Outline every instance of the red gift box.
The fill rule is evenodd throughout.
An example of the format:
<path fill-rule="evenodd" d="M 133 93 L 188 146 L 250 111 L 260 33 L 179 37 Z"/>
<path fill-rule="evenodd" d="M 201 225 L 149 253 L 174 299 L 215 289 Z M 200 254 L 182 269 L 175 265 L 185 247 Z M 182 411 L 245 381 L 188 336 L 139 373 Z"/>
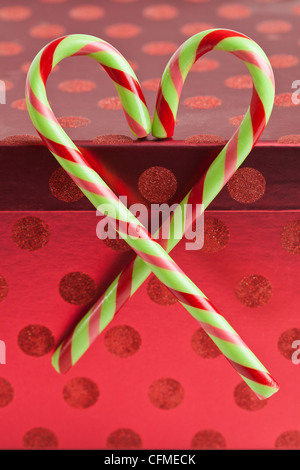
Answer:
<path fill-rule="evenodd" d="M 297 365 L 292 362 L 292 342 L 300 339 L 297 317 L 298 293 L 299 215 L 298 109 L 291 100 L 293 80 L 297 79 L 298 59 L 297 30 L 299 6 L 286 7 L 283 2 L 243 2 L 233 8 L 228 2 L 206 2 L 176 1 L 167 7 L 147 1 L 128 4 L 110 0 L 92 8 L 79 1 L 51 4 L 46 0 L 15 5 L 4 1 L 0 9 L 2 32 L 0 51 L 6 83 L 6 105 L 1 105 L 1 206 L 0 337 L 6 348 L 6 364 L 0 364 L 0 448 L 153 449 L 225 448 L 229 449 L 300 448 L 297 393 L 298 382 Z M 225 360 L 195 322 L 154 277 L 150 278 L 129 301 L 90 349 L 68 374 L 59 376 L 51 366 L 51 354 L 54 349 L 133 256 L 121 242 L 108 246 L 96 236 L 97 217 L 92 207 L 60 169 L 48 150 L 29 136 L 35 133 L 24 105 L 25 66 L 46 43 L 57 36 L 79 32 L 96 35 L 110 42 L 133 62 L 144 88 L 149 110 L 154 109 L 157 82 L 170 56 L 187 36 L 212 26 L 236 29 L 256 40 L 270 57 L 275 73 L 277 94 L 274 111 L 262 138 L 242 167 L 206 211 L 204 248 L 199 251 L 185 251 L 183 241 L 173 250 L 174 259 L 221 311 L 280 384 L 281 390 L 268 400 L 259 401 Z M 51 76 L 47 88 L 50 102 L 61 123 L 89 156 L 107 183 L 119 194 L 127 194 L 129 203 L 145 201 L 144 194 L 152 188 L 148 181 L 143 189 L 138 183 L 142 173 L 153 167 L 168 168 L 170 178 L 166 183 L 171 203 L 180 201 L 232 133 L 249 103 L 252 86 L 243 64 L 228 54 L 215 52 L 204 57 L 189 75 L 182 94 L 174 140 L 166 142 L 132 142 L 113 84 L 95 62 L 75 57 L 62 62 Z"/>

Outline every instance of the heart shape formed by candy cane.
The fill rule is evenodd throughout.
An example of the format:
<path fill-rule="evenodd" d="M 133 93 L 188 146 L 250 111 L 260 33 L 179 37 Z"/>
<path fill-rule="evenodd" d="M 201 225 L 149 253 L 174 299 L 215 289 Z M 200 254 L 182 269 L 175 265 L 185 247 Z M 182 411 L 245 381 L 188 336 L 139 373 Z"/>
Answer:
<path fill-rule="evenodd" d="M 114 221 L 122 221 L 117 230 L 138 255 L 130 267 L 122 272 L 94 308 L 97 313 L 90 312 L 80 323 L 69 340 L 59 347 L 53 358 L 53 364 L 58 371 L 66 371 L 63 351 L 70 351 L 73 364 L 83 354 L 93 340 L 105 327 L 117 311 L 116 298 L 120 287 L 119 280 L 124 279 L 123 285 L 131 288 L 120 295 L 124 301 L 133 293 L 152 271 L 174 294 L 180 302 L 197 320 L 233 366 L 259 398 L 267 398 L 278 390 L 278 386 L 270 374 L 206 297 L 167 254 L 176 244 L 177 240 L 170 238 L 165 251 L 159 243 L 155 241 L 140 222 L 127 209 L 93 169 L 80 151 L 60 127 L 49 105 L 46 95 L 45 85 L 48 75 L 56 64 L 65 57 L 73 55 L 88 55 L 97 60 L 106 70 L 115 83 L 131 130 L 139 137 L 147 135 L 149 127 L 149 115 L 142 92 L 133 71 L 123 57 L 110 45 L 95 37 L 80 35 L 72 35 L 52 42 L 41 51 L 34 60 L 29 71 L 26 84 L 26 96 L 29 114 L 39 134 L 55 157 L 96 208 L 101 204 L 109 204 L 115 211 Z M 172 135 L 181 89 L 190 67 L 202 55 L 212 49 L 222 49 L 233 53 L 245 62 L 253 78 L 253 93 L 250 106 L 240 127 L 210 166 L 206 173 L 188 194 L 182 203 L 202 202 L 206 208 L 211 201 L 246 157 L 266 125 L 272 109 L 274 97 L 274 86 L 272 70 L 266 56 L 256 43 L 242 34 L 226 30 L 210 30 L 194 36 L 182 45 L 169 62 L 162 78 L 153 125 L 153 136 L 162 138 Z M 128 225 L 135 230 L 135 237 L 127 234 Z"/>

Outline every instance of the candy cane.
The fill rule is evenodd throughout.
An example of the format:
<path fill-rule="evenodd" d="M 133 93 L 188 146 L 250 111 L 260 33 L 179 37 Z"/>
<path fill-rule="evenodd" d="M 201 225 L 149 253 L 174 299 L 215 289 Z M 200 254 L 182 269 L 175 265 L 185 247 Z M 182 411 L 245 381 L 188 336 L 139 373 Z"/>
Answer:
<path fill-rule="evenodd" d="M 166 252 L 149 234 L 143 226 L 118 200 L 115 195 L 108 187 L 96 172 L 89 167 L 83 156 L 77 148 L 76 159 L 66 144 L 69 140 L 62 129 L 59 138 L 63 137 L 61 144 L 61 154 L 57 155 L 43 135 L 39 119 L 32 111 L 30 103 L 31 99 L 28 92 L 30 88 L 31 76 L 29 71 L 29 76 L 27 88 L 28 108 L 33 122 L 41 136 L 57 159 L 95 206 L 105 203 L 114 208 L 115 214 L 111 217 L 113 221 L 121 221 L 125 224 L 126 228 L 118 226 L 118 233 L 126 237 L 128 224 L 135 228 L 136 238 L 129 235 L 126 239 L 128 243 L 144 261 L 162 282 L 171 290 L 181 303 L 201 324 L 204 329 L 242 377 L 261 399 L 270 396 L 278 390 L 277 384 L 267 371 L 227 322 L 216 310 L 205 296 L 174 262 Z M 114 316 L 113 298 L 111 302 L 106 303 L 105 308 L 103 303 L 101 310 L 105 311 L 106 323 Z M 86 333 L 93 330 L 91 323 L 95 326 L 94 322 L 81 324 Z M 45 82 L 41 78 L 37 92 L 44 85 L 43 93 L 45 98 Z M 83 350 L 87 345 L 77 343 L 77 348 Z M 134 276 L 139 275 L 138 271 L 134 271 Z M 49 113 L 53 114 L 49 106 Z M 97 326 L 100 330 L 99 321 Z"/>

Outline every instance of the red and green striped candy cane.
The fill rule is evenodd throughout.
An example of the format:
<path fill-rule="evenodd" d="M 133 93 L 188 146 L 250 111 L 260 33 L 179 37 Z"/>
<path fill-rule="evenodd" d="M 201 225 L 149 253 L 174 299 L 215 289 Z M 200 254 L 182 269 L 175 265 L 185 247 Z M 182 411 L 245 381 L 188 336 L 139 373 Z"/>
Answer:
<path fill-rule="evenodd" d="M 86 169 L 86 161 L 78 149 L 75 160 L 63 140 L 60 145 L 64 148 L 63 155 L 57 155 L 50 146 L 50 149 L 57 159 L 95 206 L 105 203 L 115 210 L 112 220 L 123 221 L 126 227 L 130 224 L 135 230 L 136 237 L 130 236 L 126 238 L 128 243 L 145 262 L 161 281 L 165 283 L 183 305 L 198 321 L 243 378 L 259 397 L 264 398 L 270 396 L 278 390 L 278 386 L 267 371 L 221 315 L 215 310 L 209 301 L 204 295 L 181 270 L 158 243 L 153 239 L 138 220 L 120 203 L 114 194 L 107 186 L 97 173 L 90 168 Z M 37 116 L 30 114 L 39 133 L 43 137 Z M 117 232 L 126 237 L 127 231 L 119 227 Z M 134 275 L 139 274 L 134 271 Z M 107 312 L 109 316 L 108 307 Z"/>

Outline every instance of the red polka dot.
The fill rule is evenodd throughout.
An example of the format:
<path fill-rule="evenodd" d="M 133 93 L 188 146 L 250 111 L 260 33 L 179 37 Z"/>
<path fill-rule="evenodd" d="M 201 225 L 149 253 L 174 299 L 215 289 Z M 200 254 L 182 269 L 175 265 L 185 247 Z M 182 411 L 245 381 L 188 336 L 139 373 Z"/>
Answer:
<path fill-rule="evenodd" d="M 149 388 L 148 393 L 148 397 L 151 403 L 156 407 L 160 409 L 167 410 L 175 408 L 183 402 L 184 398 L 184 390 L 181 384 L 176 380 L 169 378 L 162 378 L 153 382 Z"/>
<path fill-rule="evenodd" d="M 228 243 L 230 238 L 230 234 L 228 228 L 224 222 L 217 218 L 211 217 L 206 217 L 204 221 L 204 244 L 202 248 L 202 252 L 207 253 L 215 253 L 220 251 L 226 247 Z"/>
<path fill-rule="evenodd" d="M 207 359 L 208 358 L 215 358 L 221 355 L 221 352 L 215 344 L 201 327 L 200 329 L 196 330 L 193 335 L 191 340 L 191 344 L 192 348 L 195 352 L 197 354 L 203 358 Z"/>
<path fill-rule="evenodd" d="M 252 15 L 251 14 L 251 9 L 243 5 L 239 4 L 226 4 L 228 5 L 221 6 L 217 11 L 218 16 L 228 19 L 242 19 L 247 18 Z"/>
<path fill-rule="evenodd" d="M 269 399 L 260 400 L 244 381 L 237 385 L 234 391 L 234 399 L 236 404 L 241 408 L 248 411 L 257 411 L 263 408 L 267 405 Z"/>
<path fill-rule="evenodd" d="M 157 278 L 153 276 L 154 277 L 151 277 L 147 284 L 147 293 L 151 300 L 160 305 L 166 306 L 171 305 L 172 305 L 177 302 L 177 299 L 167 287 Z"/>
<path fill-rule="evenodd" d="M 82 192 L 73 181 L 63 168 L 57 168 L 51 175 L 49 180 L 49 184 L 50 190 L 53 196 L 60 200 L 64 202 L 75 202 L 79 200 L 84 196 Z"/>
<path fill-rule="evenodd" d="M 199 135 L 195 135 L 188 137 L 185 141 L 186 143 L 191 144 L 224 144 L 227 142 L 221 137 L 216 135 L 208 134 L 197 134 Z"/>
<path fill-rule="evenodd" d="M 235 293 L 237 297 L 240 302 L 248 307 L 253 308 L 260 307 L 268 303 L 272 296 L 272 287 L 270 281 L 263 276 L 253 274 L 255 275 L 248 275 L 239 280 L 235 288 Z"/>
<path fill-rule="evenodd" d="M 58 446 L 58 440 L 55 434 L 51 430 L 44 428 L 34 428 L 28 431 L 27 431 L 23 438 L 23 445 L 25 449 L 34 450 L 55 450 Z"/>
<path fill-rule="evenodd" d="M 133 143 L 133 139 L 127 136 L 119 134 L 109 134 L 105 135 L 102 135 L 98 136 L 93 139 L 93 143 L 97 145 L 114 145 L 131 144 Z"/>
<path fill-rule="evenodd" d="M 219 62 L 213 59 L 204 58 L 200 58 L 195 62 L 191 68 L 191 71 L 194 72 L 202 72 L 214 70 L 219 67 Z"/>
<path fill-rule="evenodd" d="M 300 142 L 300 134 L 290 134 L 292 135 L 287 135 L 283 136 L 278 139 L 278 142 L 284 144 L 299 144 Z"/>
<path fill-rule="evenodd" d="M 128 60 L 128 62 L 131 67 L 134 71 L 138 70 L 139 67 L 137 63 L 131 60 Z"/>
<path fill-rule="evenodd" d="M 138 26 L 133 24 L 127 23 L 118 23 L 120 24 L 116 24 L 109 26 L 105 29 L 105 33 L 110 37 L 117 38 L 130 38 L 138 36 L 141 32 L 141 28 Z"/>
<path fill-rule="evenodd" d="M 103 109 L 116 110 L 121 110 L 123 109 L 121 101 L 119 97 L 110 97 L 101 100 L 98 102 L 98 106 Z"/>
<path fill-rule="evenodd" d="M 200 32 L 212 29 L 216 26 L 210 23 L 200 22 L 194 22 L 192 23 L 188 23 L 183 25 L 180 29 L 181 34 L 182 34 L 187 37 L 192 36 Z"/>
<path fill-rule="evenodd" d="M 275 106 L 286 107 L 291 107 L 298 106 L 300 103 L 295 103 L 293 100 L 293 93 L 287 93 L 289 92 L 285 93 L 277 94 L 275 95 L 274 104 Z"/>
<path fill-rule="evenodd" d="M 15 109 L 24 111 L 27 110 L 27 106 L 25 98 L 21 98 L 21 99 L 16 100 L 11 103 L 11 107 Z"/>
<path fill-rule="evenodd" d="M 191 442 L 191 448 L 197 450 L 222 450 L 226 448 L 226 441 L 222 434 L 217 431 L 213 430 L 202 430 L 195 434 Z"/>
<path fill-rule="evenodd" d="M 239 127 L 243 120 L 245 116 L 246 115 L 236 115 L 238 116 L 234 116 L 229 119 L 229 122 L 235 127 Z"/>
<path fill-rule="evenodd" d="M 12 385 L 5 379 L 1 377 L 0 378 L 0 408 L 7 406 L 13 399 L 14 395 L 14 391 Z"/>
<path fill-rule="evenodd" d="M 17 22 L 25 20 L 31 16 L 32 15 L 32 11 L 31 9 L 24 6 L 17 5 L 19 6 L 11 6 L 5 7 L 0 9 L 0 20 Z"/>
<path fill-rule="evenodd" d="M 248 89 L 252 88 L 253 84 L 251 75 L 238 75 L 236 76 L 230 77 L 225 80 L 225 85 L 230 88 L 237 89 Z"/>
<path fill-rule="evenodd" d="M 294 7 L 292 11 L 294 13 L 292 14 L 299 15 L 300 17 L 300 5 L 298 5 Z"/>
<path fill-rule="evenodd" d="M 126 358 L 131 356 L 135 354 L 139 349 L 141 345 L 141 338 L 139 333 L 133 328 L 127 325 L 120 325 L 109 329 L 105 335 L 104 342 L 106 348 L 109 352 L 115 356 L 122 358 Z"/>
<path fill-rule="evenodd" d="M 92 406 L 97 402 L 99 395 L 99 390 L 97 385 L 91 380 L 87 378 L 83 377 L 77 377 L 72 379 L 64 386 L 63 393 L 63 397 L 66 402 L 71 406 L 78 409 L 84 409 L 88 408 Z"/>
<path fill-rule="evenodd" d="M 94 280 L 87 274 L 83 272 L 72 272 L 65 275 L 61 280 L 59 284 L 59 290 L 60 294 L 65 301 L 75 305 L 85 305 L 91 301 L 95 297 L 96 293 L 96 285 Z"/>
<path fill-rule="evenodd" d="M 5 42 L 1 41 L 0 44 L 0 56 L 5 57 L 11 56 L 19 54 L 23 50 L 23 46 L 18 43 L 14 42 Z"/>
<path fill-rule="evenodd" d="M 42 142 L 40 138 L 41 137 L 25 134 L 21 134 L 19 135 L 14 135 L 8 136 L 2 139 L 1 142 L 2 144 L 13 145 L 28 145 L 41 144 Z"/>
<path fill-rule="evenodd" d="M 233 199 L 241 203 L 252 203 L 258 200 L 262 197 L 265 192 L 266 186 L 266 182 L 264 176 L 257 170 L 253 168 L 244 167 L 239 169 L 238 169 L 228 182 L 227 184 L 227 188 L 230 195 Z"/>
<path fill-rule="evenodd" d="M 58 123 L 60 124 L 63 129 L 74 128 L 85 127 L 89 125 L 91 121 L 90 120 L 90 119 L 79 116 L 63 116 L 65 117 L 61 117 L 57 118 Z"/>
<path fill-rule="evenodd" d="M 177 189 L 177 181 L 175 176 L 172 171 L 166 168 L 158 166 L 156 166 L 148 169 L 143 172 L 139 178 L 138 183 L 138 188 L 142 196 L 147 200 L 152 203 L 162 203 L 167 201 L 173 197 Z"/>
<path fill-rule="evenodd" d="M 282 245 L 285 250 L 292 254 L 300 254 L 300 220 L 294 220 L 285 225 L 281 234 L 281 238 L 280 240 Z"/>
<path fill-rule="evenodd" d="M 291 31 L 292 27 L 291 23 L 286 21 L 280 20 L 268 20 L 258 23 L 257 28 L 258 31 L 262 33 L 271 34 L 285 33 Z"/>
<path fill-rule="evenodd" d="M 156 92 L 157 91 L 158 91 L 160 83 L 160 78 L 156 78 L 152 79 L 149 79 L 142 82 L 142 87 L 148 90 Z"/>
<path fill-rule="evenodd" d="M 142 51 L 148 55 L 159 56 L 169 55 L 173 53 L 177 50 L 177 44 L 167 41 L 158 41 L 154 42 L 150 42 L 146 44 L 142 47 Z"/>
<path fill-rule="evenodd" d="M 30 36 L 31 36 L 35 38 L 48 39 L 56 38 L 63 35 L 65 31 L 65 29 L 62 25 L 52 24 L 42 23 L 31 28 L 29 31 Z"/>
<path fill-rule="evenodd" d="M 0 276 L 0 302 L 1 302 L 7 297 L 8 293 L 8 285 L 5 279 L 1 274 Z"/>
<path fill-rule="evenodd" d="M 131 250 L 131 248 L 125 240 L 121 238 L 119 234 L 114 231 L 113 226 L 109 228 L 107 223 L 103 228 L 101 233 L 100 234 L 100 238 L 103 243 L 108 247 L 116 251 L 125 252 Z M 99 233 L 98 236 L 99 238 Z M 106 234 L 105 236 L 103 235 Z"/>
<path fill-rule="evenodd" d="M 278 436 L 275 442 L 275 447 L 276 449 L 285 450 L 299 450 L 300 448 L 300 431 L 296 430 L 290 430 L 284 432 Z"/>
<path fill-rule="evenodd" d="M 105 15 L 105 13 L 104 9 L 96 5 L 88 5 L 84 4 L 86 5 L 78 6 L 70 10 L 69 15 L 73 20 L 84 21 L 95 21 L 101 18 Z"/>
<path fill-rule="evenodd" d="M 148 19 L 160 21 L 161 20 L 167 20 L 172 19 L 178 16 L 179 12 L 177 8 L 173 6 L 164 4 L 160 4 L 158 5 L 151 5 L 144 9 L 143 11 L 143 15 Z"/>
<path fill-rule="evenodd" d="M 220 106 L 222 102 L 219 98 L 212 96 L 193 96 L 195 97 L 191 97 L 184 100 L 184 106 L 194 109 L 207 109 L 214 108 Z"/>
<path fill-rule="evenodd" d="M 40 357 L 45 355 L 49 353 L 54 346 L 54 337 L 49 329 L 42 325 L 30 325 L 20 330 L 18 337 L 18 344 L 21 350 L 26 354 L 30 356 Z"/>
<path fill-rule="evenodd" d="M 138 450 L 142 448 L 142 441 L 140 436 L 134 430 L 123 428 L 125 429 L 118 429 L 113 432 L 108 436 L 107 441 L 107 448 L 113 450 Z"/>
<path fill-rule="evenodd" d="M 34 251 L 39 249 L 45 246 L 49 242 L 50 234 L 49 228 L 47 224 L 42 220 L 36 217 L 29 216 L 19 219 L 14 225 L 12 230 L 12 234 L 13 240 L 19 248 L 29 251 Z"/>
<path fill-rule="evenodd" d="M 58 88 L 62 91 L 70 93 L 78 93 L 87 92 L 93 90 L 96 86 L 97 85 L 93 82 L 88 80 L 74 79 L 73 80 L 69 80 L 62 82 L 58 85 Z"/>
<path fill-rule="evenodd" d="M 299 59 L 295 56 L 290 54 L 278 54 L 270 56 L 269 55 L 269 60 L 273 68 L 281 69 L 282 68 L 289 68 L 295 66 L 299 63 Z"/>
<path fill-rule="evenodd" d="M 292 355 L 296 350 L 297 349 L 291 347 L 294 341 L 299 341 L 300 339 L 300 328 L 292 328 L 283 332 L 280 336 L 278 340 L 278 347 L 279 351 L 286 359 L 290 360 L 292 359 Z"/>
<path fill-rule="evenodd" d="M 0 79 L 0 89 L 4 89 L 1 87 L 3 86 L 1 82 L 4 82 L 4 86 L 6 91 L 10 91 L 14 86 L 14 85 L 11 81 L 3 79 Z"/>

